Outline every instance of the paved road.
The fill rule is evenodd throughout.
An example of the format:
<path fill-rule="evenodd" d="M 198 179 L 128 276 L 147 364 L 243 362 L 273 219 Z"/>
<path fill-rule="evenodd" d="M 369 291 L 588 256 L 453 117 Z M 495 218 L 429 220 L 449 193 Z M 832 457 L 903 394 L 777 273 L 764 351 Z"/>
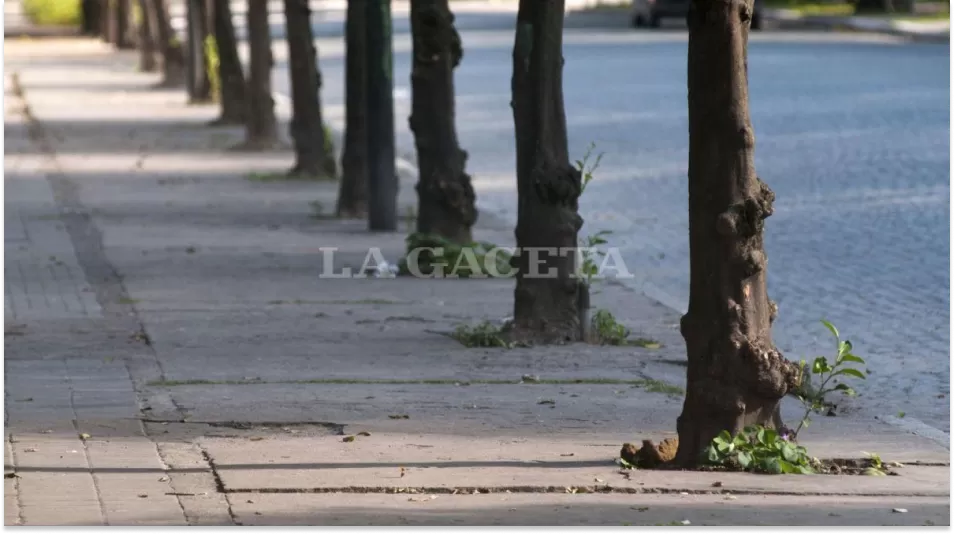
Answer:
<path fill-rule="evenodd" d="M 752 36 L 749 61 L 752 114 L 757 137 L 757 165 L 761 176 L 777 193 L 776 213 L 767 223 L 770 292 L 781 308 L 774 332 L 779 346 L 791 359 L 831 352 L 831 342 L 818 320 L 825 317 L 835 323 L 869 361 L 870 376 L 854 406 L 880 414 L 906 413 L 907 422 L 917 419 L 948 432 L 949 426 L 949 47 L 938 44 L 903 44 L 889 38 L 767 32 Z M 565 95 L 572 154 L 579 157 L 592 141 L 605 156 L 601 167 L 581 203 L 586 233 L 608 228 L 635 278 L 630 281 L 651 296 L 682 312 L 688 300 L 687 193 L 687 132 L 684 31 L 641 32 L 568 29 L 565 41 Z M 509 92 L 511 32 L 464 30 L 465 57 L 457 78 L 459 131 L 483 210 L 515 217 L 514 152 Z M 340 38 L 319 39 L 324 80 L 323 98 L 332 124 L 343 125 L 343 68 Z M 409 44 L 401 19 L 396 20 L 395 69 L 399 152 L 413 156 L 413 140 L 407 128 Z M 275 74 L 276 91 L 287 94 L 287 71 L 279 60 Z M 460 17 L 465 28 L 478 25 L 466 17 Z"/>

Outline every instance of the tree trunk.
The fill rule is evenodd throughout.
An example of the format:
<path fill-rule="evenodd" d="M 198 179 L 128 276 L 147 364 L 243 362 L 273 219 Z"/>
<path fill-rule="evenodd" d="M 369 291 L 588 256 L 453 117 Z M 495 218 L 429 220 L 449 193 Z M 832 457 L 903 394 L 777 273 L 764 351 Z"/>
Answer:
<path fill-rule="evenodd" d="M 395 150 L 393 94 L 393 63 L 390 0 L 367 0 L 365 6 L 367 13 L 367 96 L 368 126 L 367 130 L 369 207 L 368 214 L 369 231 L 389 231 L 397 230 L 397 203 L 398 185 L 394 159 Z"/>
<path fill-rule="evenodd" d="M 209 34 L 208 27 L 208 15 L 205 0 L 186 0 L 187 14 L 187 88 L 190 104 L 206 103 L 212 101 L 212 88 L 208 73 L 205 51 L 205 41 Z"/>
<path fill-rule="evenodd" d="M 680 327 L 688 352 L 687 395 L 677 425 L 679 444 L 677 463 L 694 465 L 711 439 L 724 429 L 735 435 L 748 425 L 776 426 L 775 417 L 780 400 L 796 385 L 797 367 L 783 358 L 772 342 L 771 327 L 777 308 L 768 298 L 766 287 L 766 259 L 763 243 L 764 219 L 772 214 L 773 193 L 756 175 L 754 165 L 754 136 L 748 110 L 746 50 L 753 0 L 693 0 L 690 7 L 688 57 L 690 295 L 688 311 L 682 318 Z"/>
<path fill-rule="evenodd" d="M 130 49 L 134 47 L 129 37 L 129 25 L 131 12 L 130 7 L 129 0 L 112 0 L 112 10 L 111 23 L 114 25 L 111 31 L 112 43 L 119 49 Z"/>
<path fill-rule="evenodd" d="M 347 6 L 346 33 L 346 75 L 345 79 L 346 123 L 342 160 L 342 176 L 336 209 L 337 216 L 344 218 L 363 218 L 367 216 L 368 175 L 367 160 L 367 111 L 366 24 L 366 11 L 361 0 L 349 0 Z"/>
<path fill-rule="evenodd" d="M 267 0 L 248 0 L 247 24 L 250 53 L 250 65 L 246 96 L 247 113 L 246 118 L 246 140 L 242 148 L 250 150 L 264 150 L 274 147 L 278 142 L 276 121 L 271 86 L 271 72 L 273 60 L 268 20 Z"/>
<path fill-rule="evenodd" d="M 581 192 L 581 173 L 569 163 L 562 83 L 562 43 L 564 0 L 520 0 L 513 58 L 512 103 L 515 126 L 517 157 L 518 217 L 515 235 L 519 254 L 515 295 L 514 318 L 508 335 L 515 341 L 546 343 L 582 340 L 588 290 L 575 272 L 576 254 L 565 250 L 577 248 L 577 234 L 583 222 L 578 213 L 578 199 Z M 550 250 L 530 251 L 529 248 Z"/>
<path fill-rule="evenodd" d="M 112 2 L 115 0 L 96 0 L 99 6 L 98 13 L 99 17 L 100 38 L 107 43 L 113 43 L 112 33 L 114 28 L 113 20 L 114 12 Z"/>
<path fill-rule="evenodd" d="M 155 72 L 158 68 L 158 64 L 156 60 L 156 30 L 151 21 L 151 17 L 148 16 L 148 0 L 137 0 L 140 12 L 139 30 L 140 34 L 139 40 L 140 58 L 139 70 L 143 72 Z"/>
<path fill-rule="evenodd" d="M 419 180 L 416 188 L 419 199 L 417 231 L 424 234 L 436 234 L 463 245 L 472 241 L 471 229 L 477 218 L 475 196 L 470 177 L 465 171 L 467 154 L 458 144 L 455 120 L 454 70 L 462 58 L 462 47 L 447 0 L 411 0 L 411 24 L 413 39 L 413 56 L 411 80 L 412 92 L 412 114 L 409 120 L 409 126 L 415 136 L 419 173 Z"/>
<path fill-rule="evenodd" d="M 159 83 L 158 87 L 178 87 L 184 83 L 185 73 L 185 63 L 181 43 L 175 36 L 171 27 L 170 17 L 164 0 L 148 0 L 148 16 L 152 21 L 156 30 L 158 45 L 163 61 L 163 80 Z"/>
<path fill-rule="evenodd" d="M 92 36 L 100 36 L 103 34 L 102 21 L 102 2 L 99 0 L 82 0 L 81 6 L 82 10 L 82 31 L 83 35 Z"/>
<path fill-rule="evenodd" d="M 221 115 L 214 123 L 219 124 L 244 124 L 244 120 L 246 108 L 245 99 L 245 78 L 242 65 L 237 50 L 237 42 L 230 4 L 230 0 L 214 0 L 213 11 L 215 37 L 219 59 L 220 97 Z"/>
<path fill-rule="evenodd" d="M 321 78 L 317 63 L 318 59 L 311 27 L 311 12 L 307 0 L 285 0 L 286 36 L 288 46 L 289 56 L 293 111 L 290 127 L 290 133 L 294 143 L 296 162 L 290 174 L 308 177 L 336 177 L 337 173 L 334 153 L 330 139 L 326 139 L 319 97 L 321 85 Z"/>

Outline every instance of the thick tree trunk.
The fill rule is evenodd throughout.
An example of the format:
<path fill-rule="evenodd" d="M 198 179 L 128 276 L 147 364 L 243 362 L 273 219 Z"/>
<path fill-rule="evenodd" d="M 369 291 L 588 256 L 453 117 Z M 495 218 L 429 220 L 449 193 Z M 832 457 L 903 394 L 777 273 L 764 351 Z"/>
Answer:
<path fill-rule="evenodd" d="M 99 35 L 104 42 L 109 43 L 113 43 L 112 31 L 114 26 L 112 21 L 114 13 L 112 5 L 112 0 L 96 0 L 99 7 L 98 11 L 99 19 Z"/>
<path fill-rule="evenodd" d="M 187 89 L 190 104 L 207 103 L 213 100 L 211 81 L 209 77 L 205 52 L 205 41 L 209 34 L 207 6 L 204 0 L 186 0 L 187 10 Z"/>
<path fill-rule="evenodd" d="M 139 31 L 139 41 L 140 59 L 139 70 L 143 72 L 155 72 L 158 68 L 158 64 L 156 60 L 156 31 L 148 14 L 148 0 L 137 0 L 140 12 Z"/>
<path fill-rule="evenodd" d="M 587 289 L 582 280 L 575 276 L 576 255 L 570 250 L 577 247 L 577 234 L 583 222 L 578 213 L 578 199 L 581 192 L 581 173 L 569 163 L 562 83 L 562 41 L 564 0 L 520 0 L 513 55 L 512 103 L 515 125 L 517 156 L 518 214 L 516 230 L 517 247 L 520 251 L 515 293 L 514 317 L 509 334 L 514 341 L 557 343 L 582 339 Z"/>
<path fill-rule="evenodd" d="M 100 0 L 82 0 L 81 6 L 82 10 L 82 34 L 89 36 L 100 36 L 103 34 L 102 21 L 103 16 L 101 12 L 103 4 Z"/>
<path fill-rule="evenodd" d="M 219 124 L 243 124 L 246 110 L 245 97 L 245 78 L 242 65 L 237 50 L 237 42 L 230 4 L 230 0 L 214 0 L 213 11 L 215 37 L 219 59 L 220 97 L 221 115 L 214 123 Z"/>
<path fill-rule="evenodd" d="M 681 332 L 686 341 L 688 357 L 687 394 L 677 425 L 679 437 L 678 463 L 694 465 L 711 439 L 724 429 L 734 434 L 749 425 L 774 426 L 779 401 L 796 385 L 797 369 L 774 347 L 770 329 L 777 307 L 768 298 L 766 287 L 766 259 L 763 243 L 764 219 L 772 213 L 773 192 L 756 176 L 754 165 L 754 135 L 748 111 L 746 46 L 754 0 L 693 0 L 690 8 L 688 57 L 690 297 L 688 312 L 681 319 Z"/>
<path fill-rule="evenodd" d="M 336 210 L 337 217 L 345 218 L 363 218 L 367 216 L 368 175 L 367 160 L 367 86 L 366 45 L 366 12 L 362 0 L 349 0 L 347 6 L 346 35 L 346 74 L 345 78 L 346 122 L 342 160 L 342 174 Z"/>
<path fill-rule="evenodd" d="M 477 218 L 475 196 L 470 177 L 464 170 L 467 154 L 459 147 L 455 122 L 454 69 L 462 58 L 462 47 L 447 0 L 411 0 L 411 24 L 413 39 L 413 56 L 411 80 L 412 94 L 412 114 L 409 120 L 410 128 L 415 136 L 419 173 L 419 181 L 416 187 L 419 199 L 417 232 L 427 234 L 437 234 L 461 244 L 472 241 L 471 229 Z"/>
<path fill-rule="evenodd" d="M 276 121 L 271 86 L 271 72 L 273 60 L 268 20 L 267 0 L 248 0 L 247 24 L 250 53 L 250 65 L 246 96 L 247 113 L 246 118 L 246 140 L 242 148 L 250 150 L 264 150 L 274 147 L 278 142 Z"/>
<path fill-rule="evenodd" d="M 322 116 L 319 96 L 321 85 L 321 78 L 317 63 L 318 59 L 311 27 L 311 12 L 307 0 L 285 0 L 286 38 L 288 43 L 293 109 L 293 114 L 290 126 L 290 133 L 294 143 L 296 162 L 290 174 L 312 177 L 336 177 L 337 173 L 335 158 L 330 139 L 326 139 Z"/>
<path fill-rule="evenodd" d="M 169 13 L 164 0 L 148 0 L 148 16 L 153 22 L 156 31 L 159 49 L 163 60 L 163 80 L 159 83 L 159 87 L 178 87 L 184 83 L 185 75 L 185 62 L 181 44 L 174 34 L 171 26 Z"/>

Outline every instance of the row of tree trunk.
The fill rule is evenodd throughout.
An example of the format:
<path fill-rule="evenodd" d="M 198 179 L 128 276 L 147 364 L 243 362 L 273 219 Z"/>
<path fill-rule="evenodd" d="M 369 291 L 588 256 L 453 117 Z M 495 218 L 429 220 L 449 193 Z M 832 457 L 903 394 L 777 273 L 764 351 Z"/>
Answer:
<path fill-rule="evenodd" d="M 690 304 L 680 323 L 688 354 L 687 397 L 677 425 L 680 441 L 678 462 L 692 465 L 713 437 L 723 430 L 738 432 L 747 424 L 779 425 L 778 404 L 796 382 L 796 369 L 774 346 L 770 330 L 777 309 L 766 292 L 766 258 L 763 242 L 764 221 L 772 212 L 773 192 L 755 175 L 754 136 L 748 110 L 746 47 L 754 0 L 692 0 L 688 20 Z M 513 52 L 512 102 L 517 158 L 518 219 L 515 234 L 518 248 L 566 249 L 576 247 L 583 222 L 577 206 L 582 189 L 580 170 L 570 164 L 562 89 L 564 0 L 520 0 Z M 270 80 L 273 61 L 266 0 L 248 0 L 249 69 L 246 81 L 238 54 L 229 0 L 188 0 L 188 27 L 186 47 L 173 37 L 164 0 L 137 0 L 141 14 L 138 36 L 144 70 L 158 69 L 157 54 L 162 58 L 163 85 L 186 84 L 192 102 L 219 98 L 222 113 L 217 123 L 246 125 L 245 148 L 259 150 L 276 146 L 278 138 Z M 415 137 L 419 172 L 417 231 L 469 244 L 477 214 L 474 191 L 456 131 L 454 71 L 463 58 L 463 49 L 447 0 L 412 0 L 412 112 L 408 123 Z M 346 26 L 346 126 L 337 214 L 343 217 L 368 217 L 371 230 L 392 230 L 396 224 L 390 19 L 389 0 L 350 0 Z M 518 255 L 513 324 L 507 334 L 516 341 L 559 343 L 582 340 L 589 301 L 588 286 L 575 277 L 576 257 L 571 254 L 544 254 L 533 267 L 530 255 Z M 292 174 L 335 175 L 337 170 L 323 121 L 319 96 L 321 80 L 307 0 L 284 0 L 293 107 L 290 132 L 297 159 Z M 118 47 L 125 46 L 130 0 L 99 0 L 88 6 L 91 19 L 100 20 L 97 31 Z M 209 35 L 215 43 L 220 93 L 212 96 L 206 52 Z M 534 279 L 529 273 L 553 270 L 555 277 Z"/>

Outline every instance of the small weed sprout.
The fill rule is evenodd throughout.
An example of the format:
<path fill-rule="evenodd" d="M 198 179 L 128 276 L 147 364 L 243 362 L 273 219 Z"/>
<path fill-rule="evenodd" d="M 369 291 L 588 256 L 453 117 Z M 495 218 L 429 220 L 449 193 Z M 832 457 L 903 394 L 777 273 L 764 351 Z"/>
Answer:
<path fill-rule="evenodd" d="M 450 336 L 468 348 L 481 347 L 495 347 L 512 348 L 511 344 L 506 341 L 501 335 L 501 330 L 490 322 L 486 321 L 475 326 L 459 325 Z"/>
<path fill-rule="evenodd" d="M 585 236 L 578 241 L 581 250 L 579 270 L 583 277 L 587 286 L 592 286 L 593 279 L 598 275 L 599 267 L 597 261 L 606 254 L 597 247 L 608 243 L 606 237 L 613 232 L 607 230 L 600 230 L 596 234 Z M 588 185 L 594 179 L 594 172 L 598 169 L 604 153 L 597 154 L 594 162 L 589 163 L 596 143 L 591 143 L 582 159 L 575 162 L 577 168 L 581 175 L 581 189 L 580 194 L 582 195 Z"/>

